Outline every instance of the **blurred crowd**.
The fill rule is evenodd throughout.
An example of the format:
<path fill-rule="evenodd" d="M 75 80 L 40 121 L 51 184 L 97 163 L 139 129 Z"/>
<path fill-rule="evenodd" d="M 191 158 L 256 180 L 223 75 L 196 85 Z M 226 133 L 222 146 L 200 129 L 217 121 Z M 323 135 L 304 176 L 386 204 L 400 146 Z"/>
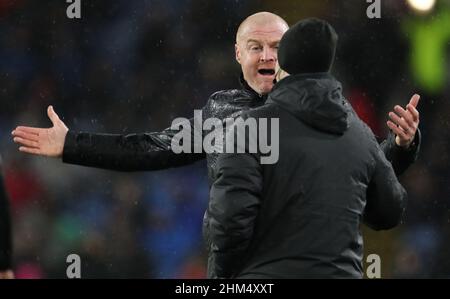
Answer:
<path fill-rule="evenodd" d="M 367 254 L 375 253 L 381 256 L 383 277 L 450 278 L 450 172 L 448 157 L 450 150 L 450 102 L 449 73 L 443 72 L 444 84 L 431 84 L 422 78 L 414 59 L 428 61 L 427 51 L 417 49 L 415 40 L 421 27 L 446 17 L 450 10 L 446 1 L 441 1 L 429 15 L 416 15 L 401 1 L 383 1 L 381 19 L 369 19 L 366 14 L 367 3 L 363 1 L 273 1 L 142 0 L 94 1 L 82 0 L 82 19 L 67 19 L 65 1 L 0 0 L 0 152 L 3 156 L 6 185 L 10 195 L 14 234 L 14 270 L 18 278 L 66 278 L 66 256 L 74 253 L 81 256 L 82 278 L 204 278 L 206 259 L 201 236 L 201 224 L 208 199 L 208 186 L 204 161 L 182 168 L 148 172 L 122 173 L 64 164 L 57 160 L 20 154 L 10 135 L 11 130 L 19 124 L 42 127 L 51 126 L 45 111 L 50 103 L 71 130 L 111 133 L 125 133 L 159 131 L 169 126 L 175 117 L 190 117 L 195 109 L 202 107 L 211 93 L 224 89 L 239 88 L 239 66 L 234 60 L 235 33 L 240 22 L 254 12 L 266 10 L 279 14 L 291 24 L 304 17 L 316 16 L 328 20 L 340 35 L 334 74 L 344 85 L 344 92 L 359 114 L 379 137 L 385 137 L 387 114 L 395 104 L 406 105 L 414 92 L 423 95 L 420 103 L 422 143 L 419 159 L 400 179 L 409 193 L 408 209 L 403 225 L 393 231 L 376 233 L 364 228 Z M 439 62 L 447 72 L 450 68 L 450 33 Z"/>

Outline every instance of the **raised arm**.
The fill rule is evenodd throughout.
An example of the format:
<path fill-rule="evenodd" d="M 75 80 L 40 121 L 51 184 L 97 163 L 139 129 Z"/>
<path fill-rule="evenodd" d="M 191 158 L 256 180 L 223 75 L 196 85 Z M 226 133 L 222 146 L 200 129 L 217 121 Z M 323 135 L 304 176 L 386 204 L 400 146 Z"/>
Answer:
<path fill-rule="evenodd" d="M 389 114 L 390 119 L 387 124 L 391 131 L 387 139 L 380 144 L 383 151 L 387 159 L 391 162 L 395 172 L 397 175 L 401 175 L 410 165 L 416 161 L 420 150 L 421 136 L 420 131 L 418 128 L 420 120 L 419 113 L 416 109 L 420 98 L 420 95 L 414 94 L 405 109 L 397 105 L 394 108 Z"/>
<path fill-rule="evenodd" d="M 20 126 L 13 131 L 14 141 L 20 145 L 19 150 L 26 153 L 57 158 L 62 158 L 62 162 L 73 164 L 122 171 L 156 170 L 187 165 L 204 158 L 204 154 L 185 153 L 175 154 L 171 148 L 171 139 L 178 131 L 169 128 L 161 132 L 122 135 L 118 134 L 103 134 L 70 131 L 54 111 L 53 107 L 49 106 L 47 113 L 54 127 L 49 128 L 39 128 Z M 193 119 L 189 122 L 193 129 Z"/>

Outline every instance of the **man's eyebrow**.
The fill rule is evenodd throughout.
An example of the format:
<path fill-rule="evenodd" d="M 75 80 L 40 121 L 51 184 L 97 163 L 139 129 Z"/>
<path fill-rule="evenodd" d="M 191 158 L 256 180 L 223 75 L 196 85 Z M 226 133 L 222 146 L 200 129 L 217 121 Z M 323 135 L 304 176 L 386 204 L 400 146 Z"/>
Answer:
<path fill-rule="evenodd" d="M 253 43 L 262 44 L 262 42 L 258 40 L 253 39 L 249 39 L 248 41 L 247 39 L 247 44 Z M 271 46 L 274 46 L 279 45 L 280 41 L 278 39 L 277 41 L 273 41 L 269 42 L 270 47 Z"/>
<path fill-rule="evenodd" d="M 252 39 L 248 39 L 250 40 L 247 40 L 247 44 L 252 43 L 256 43 L 261 44 L 261 42 L 257 40 Z"/>

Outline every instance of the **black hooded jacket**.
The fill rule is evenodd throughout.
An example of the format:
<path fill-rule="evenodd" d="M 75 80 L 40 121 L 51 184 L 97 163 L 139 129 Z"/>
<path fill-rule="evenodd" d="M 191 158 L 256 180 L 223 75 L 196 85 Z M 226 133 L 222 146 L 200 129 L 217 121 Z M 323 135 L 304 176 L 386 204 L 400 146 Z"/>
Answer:
<path fill-rule="evenodd" d="M 274 164 L 260 164 L 260 154 L 224 154 L 219 157 L 216 167 L 216 178 L 210 193 L 208 232 L 211 250 L 208 263 L 209 277 L 266 278 L 360 278 L 363 274 L 363 242 L 359 226 L 363 221 L 375 230 L 392 228 L 400 222 L 406 201 L 406 192 L 399 183 L 392 167 L 389 163 L 370 129 L 359 119 L 343 95 L 340 83 L 327 73 L 318 73 L 287 77 L 275 86 L 264 106 L 242 114 L 243 118 L 279 118 L 279 161 Z"/>

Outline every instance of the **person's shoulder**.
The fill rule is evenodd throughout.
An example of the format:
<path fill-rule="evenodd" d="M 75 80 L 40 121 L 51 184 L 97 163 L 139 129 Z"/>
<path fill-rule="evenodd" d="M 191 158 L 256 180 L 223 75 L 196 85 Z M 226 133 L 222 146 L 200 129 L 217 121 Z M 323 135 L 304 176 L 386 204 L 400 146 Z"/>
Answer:
<path fill-rule="evenodd" d="M 247 111 L 245 111 L 245 116 L 248 117 L 258 118 L 265 117 L 279 117 L 281 113 L 280 108 L 277 104 L 273 103 L 265 103 L 264 105 L 250 109 Z"/>
<path fill-rule="evenodd" d="M 223 90 L 215 92 L 210 96 L 204 108 L 204 111 L 221 111 L 224 113 L 234 107 L 238 104 L 240 100 L 247 102 L 251 100 L 251 96 L 245 90 L 235 89 L 231 89 L 227 90 Z"/>
<path fill-rule="evenodd" d="M 371 155 L 373 157 L 379 156 L 382 152 L 378 141 L 373 131 L 370 126 L 366 123 L 354 112 L 348 116 L 352 118 L 351 121 L 351 127 L 353 127 L 352 135 L 355 141 L 357 139 L 357 145 L 361 147 L 366 149 Z"/>
<path fill-rule="evenodd" d="M 210 101 L 223 102 L 227 102 L 235 100 L 236 98 L 243 97 L 249 97 L 249 95 L 247 91 L 242 89 L 230 89 L 226 90 L 221 90 L 213 93 L 209 98 Z"/>
<path fill-rule="evenodd" d="M 357 112 L 351 111 L 354 113 L 352 113 L 348 116 L 353 118 L 352 122 L 357 123 L 363 135 L 372 143 L 378 144 L 377 138 L 376 137 L 371 127 L 359 117 L 356 113 Z"/>

